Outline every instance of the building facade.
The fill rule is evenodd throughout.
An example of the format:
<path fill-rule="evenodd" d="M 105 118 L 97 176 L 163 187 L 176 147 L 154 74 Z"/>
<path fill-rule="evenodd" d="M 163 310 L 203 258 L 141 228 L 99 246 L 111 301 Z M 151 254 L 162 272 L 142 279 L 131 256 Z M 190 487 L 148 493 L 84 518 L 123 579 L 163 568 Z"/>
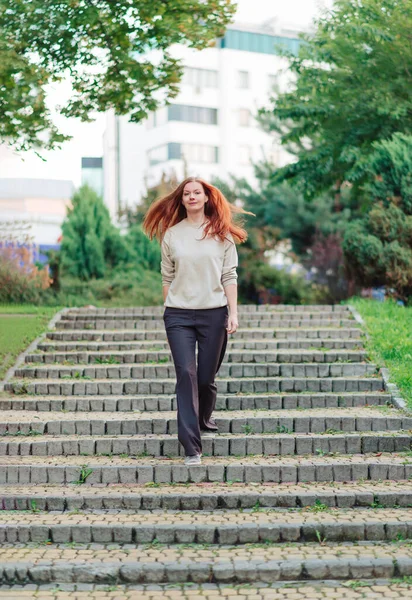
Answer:
<path fill-rule="evenodd" d="M 299 31 L 280 29 L 273 22 L 259 27 L 233 25 L 228 28 L 223 38 L 216 41 L 214 46 L 201 51 L 196 51 L 181 47 L 174 47 L 174 55 L 180 58 L 184 66 L 184 74 L 179 94 L 169 105 L 161 107 L 144 122 L 137 124 L 130 123 L 127 116 L 119 117 L 108 113 L 104 144 L 105 186 L 105 201 L 114 217 L 120 208 L 137 204 L 147 188 L 158 184 L 163 174 L 175 174 L 178 180 L 186 175 L 202 177 L 207 180 L 216 177 L 226 180 L 231 175 L 245 178 L 253 184 L 254 180 L 253 163 L 268 159 L 277 167 L 285 164 L 291 160 L 274 136 L 265 132 L 256 119 L 259 108 L 269 105 L 270 96 L 286 89 L 289 84 L 286 59 L 279 55 L 278 44 L 296 53 L 301 42 L 298 38 Z"/>

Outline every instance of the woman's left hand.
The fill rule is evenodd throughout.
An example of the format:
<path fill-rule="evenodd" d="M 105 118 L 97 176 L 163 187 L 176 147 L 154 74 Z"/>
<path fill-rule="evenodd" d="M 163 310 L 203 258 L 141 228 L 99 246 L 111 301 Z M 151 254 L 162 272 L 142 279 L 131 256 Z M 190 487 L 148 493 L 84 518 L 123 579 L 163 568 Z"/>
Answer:
<path fill-rule="evenodd" d="M 228 325 L 227 330 L 228 334 L 232 334 L 235 333 L 239 325 L 238 323 L 238 319 L 237 315 L 229 315 L 228 320 Z"/>

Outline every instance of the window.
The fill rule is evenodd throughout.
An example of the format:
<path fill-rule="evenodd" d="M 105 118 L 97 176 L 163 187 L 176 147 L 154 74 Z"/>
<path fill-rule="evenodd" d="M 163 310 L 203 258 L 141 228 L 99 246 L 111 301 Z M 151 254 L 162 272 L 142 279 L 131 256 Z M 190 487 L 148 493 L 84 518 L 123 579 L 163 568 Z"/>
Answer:
<path fill-rule="evenodd" d="M 194 144 L 183 144 L 175 142 L 171 142 L 154 148 L 148 151 L 149 166 L 152 166 L 168 160 L 178 160 L 184 157 L 190 162 L 211 163 L 218 163 L 218 147 L 206 145 Z"/>
<path fill-rule="evenodd" d="M 168 106 L 168 121 L 180 121 L 197 123 L 213 125 L 217 124 L 217 109 L 211 108 L 192 106 L 172 104 Z"/>
<path fill-rule="evenodd" d="M 246 71 L 238 71 L 238 88 L 243 89 L 248 89 L 249 87 L 249 73 Z"/>
<path fill-rule="evenodd" d="M 167 145 L 163 145 L 154 148 L 148 151 L 149 165 L 151 166 L 167 161 L 168 157 L 168 149 Z"/>
<path fill-rule="evenodd" d="M 297 56 L 300 45 L 303 43 L 300 39 L 273 35 L 256 33 L 229 29 L 226 32 L 224 37 L 219 40 L 218 46 L 221 48 L 227 48 L 267 54 L 278 54 L 277 45 L 283 46 Z"/>
<path fill-rule="evenodd" d="M 165 107 L 161 107 L 156 111 L 149 113 L 146 123 L 146 129 L 151 129 L 155 127 L 161 126 L 167 122 L 167 112 Z"/>
<path fill-rule="evenodd" d="M 239 125 L 242 126 L 246 127 L 250 126 L 251 116 L 250 110 L 248 109 L 239 109 Z"/>
<path fill-rule="evenodd" d="M 279 87 L 279 76 L 276 74 L 269 74 L 268 77 L 268 84 L 269 90 L 270 92 L 274 92 L 278 91 Z"/>
<path fill-rule="evenodd" d="M 239 164 L 245 165 L 249 165 L 251 161 L 251 150 L 250 146 L 244 145 L 240 145 L 242 146 L 238 146 L 238 160 Z"/>
<path fill-rule="evenodd" d="M 191 67 L 186 67 L 184 72 L 183 83 L 198 88 L 218 88 L 218 72 L 214 70 L 193 68 Z"/>
<path fill-rule="evenodd" d="M 182 153 L 187 161 L 193 162 L 206 163 L 218 163 L 218 147 L 206 145 L 194 144 L 182 144 Z"/>

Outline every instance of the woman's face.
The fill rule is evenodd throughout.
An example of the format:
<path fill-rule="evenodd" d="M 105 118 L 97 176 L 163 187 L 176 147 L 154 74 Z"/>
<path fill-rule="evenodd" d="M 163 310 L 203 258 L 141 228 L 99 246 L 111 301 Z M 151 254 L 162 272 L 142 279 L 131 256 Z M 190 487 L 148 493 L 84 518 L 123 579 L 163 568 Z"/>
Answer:
<path fill-rule="evenodd" d="M 203 187 L 201 183 L 195 181 L 193 182 L 188 182 L 183 189 L 182 202 L 185 207 L 188 214 L 197 214 L 200 212 L 204 213 L 204 207 L 208 199 L 206 195 Z"/>

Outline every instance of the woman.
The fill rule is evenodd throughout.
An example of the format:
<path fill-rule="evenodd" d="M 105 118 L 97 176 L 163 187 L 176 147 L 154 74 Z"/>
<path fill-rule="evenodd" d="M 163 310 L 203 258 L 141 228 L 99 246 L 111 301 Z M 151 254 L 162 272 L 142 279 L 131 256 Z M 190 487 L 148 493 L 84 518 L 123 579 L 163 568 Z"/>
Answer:
<path fill-rule="evenodd" d="M 217 391 L 215 376 L 219 369 L 226 350 L 227 334 L 234 334 L 238 327 L 237 304 L 237 268 L 238 260 L 235 241 L 242 242 L 247 238 L 246 230 L 233 223 L 232 217 L 233 213 L 253 214 L 230 204 L 217 188 L 198 178 L 188 178 L 167 196 L 156 201 L 147 212 L 142 226 L 151 240 L 156 235 L 160 241 L 162 254 L 161 267 L 165 310 L 163 317 L 176 372 L 176 383 L 178 438 L 185 451 L 185 465 L 201 464 L 201 431 L 218 431 L 212 415 L 215 406 Z M 198 345 L 198 363 L 197 368 L 195 352 L 196 341 Z"/>

